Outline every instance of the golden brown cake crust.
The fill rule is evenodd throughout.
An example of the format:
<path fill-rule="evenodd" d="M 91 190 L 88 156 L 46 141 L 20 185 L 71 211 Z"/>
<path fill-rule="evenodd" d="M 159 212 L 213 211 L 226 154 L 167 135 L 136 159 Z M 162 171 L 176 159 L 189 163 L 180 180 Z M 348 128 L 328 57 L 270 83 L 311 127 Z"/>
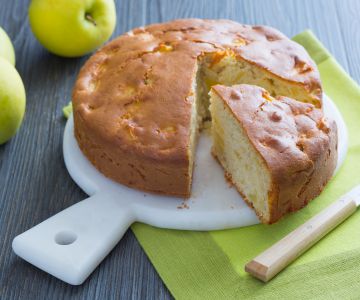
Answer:
<path fill-rule="evenodd" d="M 337 160 L 337 127 L 334 121 L 324 119 L 322 110 L 316 108 L 311 104 L 299 102 L 286 97 L 273 98 L 262 88 L 250 85 L 239 85 L 228 87 L 218 85 L 213 87 L 213 91 L 221 98 L 245 130 L 250 141 L 261 156 L 271 175 L 272 181 L 272 189 L 269 196 L 270 214 L 270 220 L 262 220 L 268 223 L 274 223 L 288 212 L 299 210 L 320 193 L 333 174 Z"/>
<path fill-rule="evenodd" d="M 321 103 L 321 87 L 317 68 L 303 48 L 276 30 L 268 27 L 243 25 L 227 20 L 184 19 L 162 24 L 156 24 L 134 30 L 112 41 L 94 54 L 86 63 L 80 72 L 73 91 L 75 134 L 81 150 L 96 167 L 107 176 L 121 183 L 144 190 L 187 197 L 190 193 L 191 180 L 189 150 L 191 106 L 194 100 L 192 85 L 197 69 L 197 58 L 205 53 L 230 49 L 240 58 L 258 66 L 289 82 L 302 86 Z"/>

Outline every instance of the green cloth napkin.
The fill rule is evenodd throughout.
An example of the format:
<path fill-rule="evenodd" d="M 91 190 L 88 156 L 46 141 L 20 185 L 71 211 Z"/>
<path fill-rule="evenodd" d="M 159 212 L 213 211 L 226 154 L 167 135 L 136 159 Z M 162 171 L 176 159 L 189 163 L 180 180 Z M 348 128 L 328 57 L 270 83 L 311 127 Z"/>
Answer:
<path fill-rule="evenodd" d="M 349 134 L 349 149 L 344 165 L 319 197 L 298 213 L 289 216 L 275 225 L 258 225 L 237 229 L 208 232 L 193 232 L 159 229 L 139 223 L 133 225 L 132 229 L 140 243 L 163 280 L 175 298 L 180 299 L 313 299 L 360 299 L 360 212 L 357 212 L 271 281 L 265 284 L 253 278 L 244 272 L 244 265 L 257 255 L 335 200 L 354 186 L 360 183 L 360 89 L 310 31 L 306 31 L 294 37 L 294 40 L 303 45 L 317 64 L 320 71 L 324 90 L 335 102 L 345 119 Z"/>
<path fill-rule="evenodd" d="M 68 118 L 72 112 L 72 102 L 69 102 L 68 105 L 64 106 L 62 112 L 63 110 L 63 114 L 65 118 Z"/>
<path fill-rule="evenodd" d="M 353 215 L 271 281 L 265 284 L 253 278 L 244 272 L 244 265 L 257 255 L 335 200 L 354 186 L 360 183 L 359 173 L 360 169 L 360 88 L 344 71 L 336 61 L 310 31 L 306 31 L 294 37 L 295 41 L 303 45 L 317 64 L 320 71 L 324 90 L 335 102 L 346 122 L 349 134 L 349 149 L 344 165 L 319 197 L 299 212 L 291 215 L 274 225 L 258 225 L 237 229 L 208 232 L 196 232 L 159 229 L 143 224 L 137 223 L 132 226 L 132 230 L 163 280 L 175 298 L 182 299 L 360 299 L 360 212 Z"/>

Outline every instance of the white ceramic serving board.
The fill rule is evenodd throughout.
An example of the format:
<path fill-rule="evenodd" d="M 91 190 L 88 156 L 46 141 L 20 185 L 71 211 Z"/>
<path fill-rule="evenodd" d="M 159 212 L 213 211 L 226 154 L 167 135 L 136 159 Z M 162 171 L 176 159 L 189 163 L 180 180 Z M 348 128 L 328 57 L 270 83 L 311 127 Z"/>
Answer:
<path fill-rule="evenodd" d="M 245 203 L 235 189 L 230 187 L 224 178 L 223 170 L 210 154 L 211 138 L 206 134 L 201 135 L 196 155 L 192 193 L 191 198 L 186 201 L 182 199 L 152 194 L 129 188 L 113 181 L 105 177 L 92 166 L 79 149 L 73 133 L 73 121 L 72 116 L 68 121 L 65 129 L 63 146 L 65 163 L 72 178 L 90 197 L 68 208 L 16 237 L 13 242 L 13 249 L 16 254 L 41 269 L 70 284 L 77 285 L 83 282 L 118 242 L 131 224 L 138 221 L 158 227 L 187 230 L 216 230 L 253 225 L 259 222 L 255 214 Z M 337 108 L 329 98 L 325 97 L 324 102 L 325 116 L 336 120 L 339 132 L 339 154 L 338 167 L 343 163 L 347 149 L 347 131 L 343 120 Z"/>

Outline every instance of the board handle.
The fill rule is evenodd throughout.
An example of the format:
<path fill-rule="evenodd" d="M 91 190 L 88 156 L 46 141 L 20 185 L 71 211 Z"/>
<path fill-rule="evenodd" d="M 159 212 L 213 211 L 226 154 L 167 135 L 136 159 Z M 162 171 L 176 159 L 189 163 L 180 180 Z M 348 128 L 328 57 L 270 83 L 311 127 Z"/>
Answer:
<path fill-rule="evenodd" d="M 245 271 L 257 278 L 265 282 L 269 281 L 271 279 L 278 273 L 324 236 L 356 211 L 356 202 L 350 197 L 344 196 L 332 204 L 286 236 L 245 265 Z"/>
<path fill-rule="evenodd" d="M 48 273 L 70 284 L 75 285 L 82 284 L 85 280 L 118 242 L 129 227 L 136 220 L 130 207 L 118 199 L 114 199 L 109 195 L 101 193 L 90 197 L 62 211 L 34 227 L 19 235 L 13 241 L 12 246 L 15 253 L 25 260 Z"/>

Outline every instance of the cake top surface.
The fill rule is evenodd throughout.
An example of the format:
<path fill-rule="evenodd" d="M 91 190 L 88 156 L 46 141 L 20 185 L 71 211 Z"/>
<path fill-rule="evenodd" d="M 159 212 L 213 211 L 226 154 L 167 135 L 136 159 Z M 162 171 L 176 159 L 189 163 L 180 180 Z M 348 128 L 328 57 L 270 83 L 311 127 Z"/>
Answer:
<path fill-rule="evenodd" d="M 321 155 L 331 155 L 325 151 L 331 148 L 329 145 L 337 142 L 337 132 L 335 122 L 324 119 L 323 113 L 321 109 L 315 108 L 313 104 L 299 102 L 290 98 L 280 96 L 275 98 L 271 97 L 267 91 L 260 87 L 242 84 L 237 86 L 227 87 L 216 84 L 212 89 L 226 105 L 245 130 L 251 142 L 264 159 L 273 175 L 279 180 L 297 174 L 297 176 L 302 172 L 309 177 L 313 171 L 316 163 Z"/>
<path fill-rule="evenodd" d="M 89 130 L 105 143 L 115 144 L 124 151 L 154 160 L 167 159 L 175 163 L 187 160 L 187 148 L 190 132 L 191 108 L 195 98 L 196 91 L 193 84 L 198 66 L 198 58 L 207 53 L 230 53 L 262 68 L 290 82 L 302 84 L 310 91 L 315 91 L 321 98 L 321 87 L 317 68 L 303 48 L 276 30 L 270 27 L 242 25 L 228 20 L 183 19 L 161 24 L 157 24 L 135 29 L 115 39 L 98 51 L 89 59 L 80 72 L 73 91 L 73 104 L 76 115 L 83 120 Z"/>

